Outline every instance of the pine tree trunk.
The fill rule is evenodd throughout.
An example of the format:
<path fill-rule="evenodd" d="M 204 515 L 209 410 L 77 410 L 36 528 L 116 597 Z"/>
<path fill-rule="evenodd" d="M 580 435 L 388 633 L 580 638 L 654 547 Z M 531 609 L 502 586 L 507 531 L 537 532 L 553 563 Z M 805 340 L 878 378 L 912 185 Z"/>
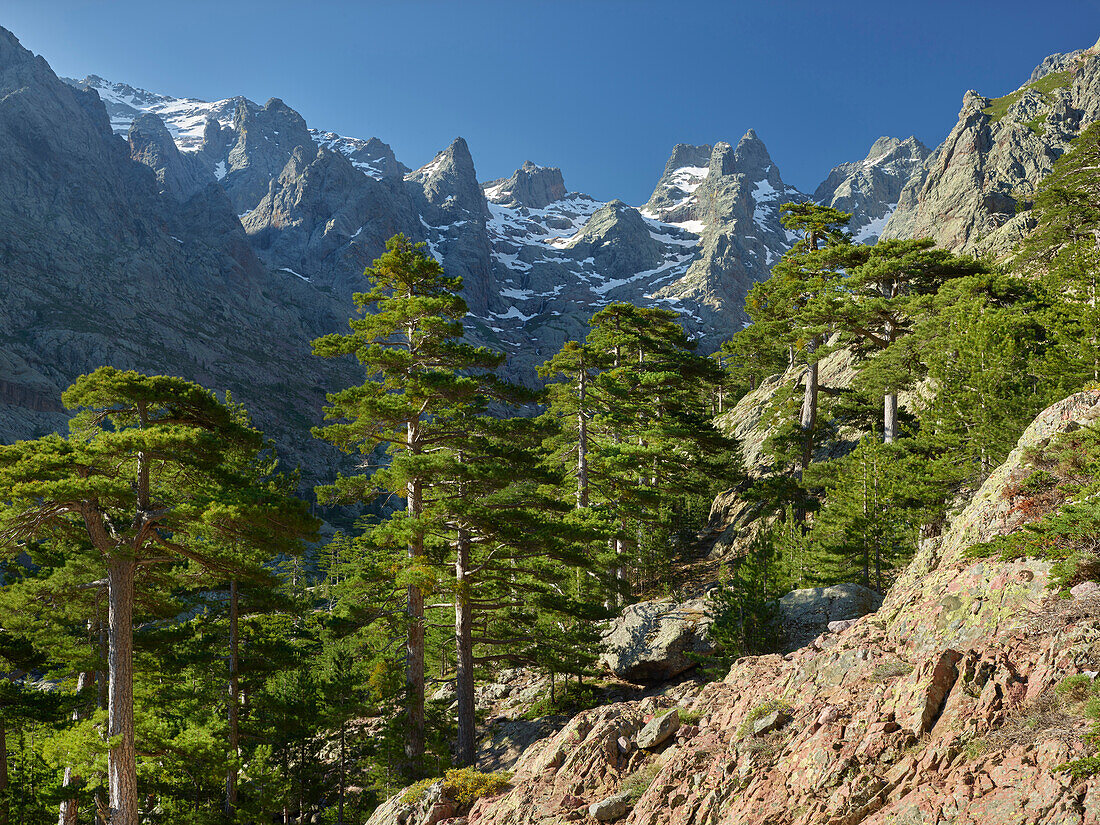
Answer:
<path fill-rule="evenodd" d="M 578 395 L 579 402 L 578 415 L 578 456 L 577 479 L 577 508 L 586 508 L 589 504 L 587 451 L 588 446 L 587 421 L 585 409 L 587 388 L 586 383 L 586 372 L 582 364 L 579 378 Z"/>
<path fill-rule="evenodd" d="M 76 825 L 78 821 L 79 809 L 79 800 L 74 797 L 62 801 L 60 807 L 58 825 Z M 81 672 L 78 676 L 76 690 L 78 696 L 83 692 L 94 677 L 93 672 Z M 71 766 L 67 766 L 64 771 L 63 782 L 63 788 L 80 782 L 82 778 L 74 773 Z M 71 717 L 73 722 L 77 722 L 82 718 L 82 714 L 78 708 L 73 710 Z"/>
<path fill-rule="evenodd" d="M 800 419 L 800 426 L 803 436 L 803 452 L 801 469 L 805 471 L 813 460 L 814 438 L 814 431 L 816 427 L 818 400 L 818 363 L 815 361 L 806 367 L 804 396 Z M 811 356 L 815 347 L 811 346 L 810 352 Z"/>
<path fill-rule="evenodd" d="M 97 606 L 97 624 L 99 664 L 100 669 L 96 671 L 97 707 L 100 711 L 106 711 L 108 707 L 108 656 L 107 623 L 103 620 L 101 612 Z M 106 805 L 98 788 L 95 793 L 95 807 L 97 811 L 106 810 Z M 101 782 L 104 777 L 102 771 L 98 771 L 97 774 Z"/>
<path fill-rule="evenodd" d="M 407 728 L 405 752 L 411 768 L 417 769 L 425 750 L 425 727 L 424 704 L 425 681 L 424 620 L 424 599 L 422 589 L 416 585 L 408 585 L 408 625 L 406 651 Z M 422 481 L 414 478 L 408 485 L 407 512 L 415 524 L 422 513 Z M 407 430 L 408 447 L 411 453 L 418 454 L 422 451 L 419 436 L 419 421 L 410 421 Z M 424 551 L 423 538 L 415 533 L 407 549 L 409 559 L 414 565 L 419 563 Z"/>
<path fill-rule="evenodd" d="M 108 562 L 108 591 L 109 607 L 108 630 L 108 665 L 109 677 L 108 700 L 108 737 L 118 743 L 108 753 L 108 774 L 109 806 L 111 813 L 110 825 L 138 825 L 138 809 L 134 723 L 133 688 L 133 623 L 135 563 L 131 558 L 114 558 Z"/>
<path fill-rule="evenodd" d="M 106 625 L 100 616 L 98 623 L 99 660 L 101 669 L 96 672 L 97 688 L 97 707 L 101 710 L 106 710 L 108 706 L 108 675 L 107 671 L 108 651 L 107 630 Z"/>
<path fill-rule="evenodd" d="M 239 640 L 238 629 L 239 607 L 239 594 L 237 581 L 233 580 L 230 584 L 229 615 L 229 689 L 227 714 L 229 747 L 232 762 L 227 771 L 225 811 L 228 817 L 232 818 L 237 808 L 238 798 L 238 762 L 240 752 L 239 719 L 240 693 L 239 688 Z"/>
<path fill-rule="evenodd" d="M 898 428 L 898 400 L 896 392 L 887 392 L 884 397 L 884 443 L 893 443 L 896 441 Z"/>
<path fill-rule="evenodd" d="M 861 449 L 861 459 L 863 474 L 863 486 L 862 507 L 863 523 L 864 527 L 862 577 L 861 584 L 865 587 L 869 587 L 869 566 L 870 539 L 865 530 L 869 522 L 868 518 L 869 508 L 869 494 L 868 480 L 869 472 L 865 452 Z"/>
<path fill-rule="evenodd" d="M 10 819 L 9 784 L 7 748 L 7 734 L 5 721 L 0 717 L 0 825 L 9 825 Z"/>
<path fill-rule="evenodd" d="M 456 576 L 455 609 L 457 718 L 458 727 L 456 760 L 459 767 L 471 766 L 475 759 L 475 721 L 472 622 L 469 587 L 470 539 L 468 532 L 460 528 L 458 532 L 455 567 Z"/>

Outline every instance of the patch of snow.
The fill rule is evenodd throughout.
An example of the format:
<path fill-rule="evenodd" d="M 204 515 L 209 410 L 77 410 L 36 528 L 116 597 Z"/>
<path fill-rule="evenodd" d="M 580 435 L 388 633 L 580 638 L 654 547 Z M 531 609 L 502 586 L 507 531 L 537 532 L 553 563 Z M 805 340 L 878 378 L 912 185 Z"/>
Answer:
<path fill-rule="evenodd" d="M 709 167 L 697 167 L 689 166 L 687 167 L 680 167 L 673 171 L 670 177 L 670 185 L 688 193 L 694 192 L 705 180 L 709 172 Z"/>
<path fill-rule="evenodd" d="M 425 180 L 437 171 L 444 163 L 446 156 L 445 152 L 439 152 L 432 161 L 420 168 L 406 175 L 406 180 Z"/>
<path fill-rule="evenodd" d="M 288 267 L 280 267 L 277 271 L 287 272 L 293 275 L 306 282 L 311 282 L 311 279 L 299 273 Z"/>
<path fill-rule="evenodd" d="M 701 235 L 706 227 L 706 223 L 698 220 L 694 220 L 669 224 L 678 227 L 694 234 Z"/>
<path fill-rule="evenodd" d="M 227 173 L 226 162 L 224 160 L 217 163 L 214 168 L 214 175 L 217 180 L 220 181 L 225 178 Z"/>
<path fill-rule="evenodd" d="M 768 180 L 764 179 L 755 183 L 752 196 L 756 203 L 771 202 L 777 199 L 779 194 L 774 188 Z"/>
<path fill-rule="evenodd" d="M 888 204 L 886 213 L 878 218 L 873 219 L 853 233 L 853 242 L 858 243 L 866 243 L 872 239 L 877 240 L 883 231 L 889 219 L 896 209 L 897 203 Z"/>
<path fill-rule="evenodd" d="M 535 317 L 535 314 L 530 315 L 526 315 L 520 311 L 517 307 L 511 306 L 506 313 L 501 314 L 497 313 L 490 313 L 495 317 L 502 320 L 513 318 L 517 318 L 523 322 L 525 322 Z"/>

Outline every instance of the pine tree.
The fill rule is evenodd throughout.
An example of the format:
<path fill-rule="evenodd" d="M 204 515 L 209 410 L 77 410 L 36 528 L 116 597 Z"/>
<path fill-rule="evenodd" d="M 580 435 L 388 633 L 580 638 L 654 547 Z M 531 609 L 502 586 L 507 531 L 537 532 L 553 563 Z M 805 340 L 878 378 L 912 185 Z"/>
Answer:
<path fill-rule="evenodd" d="M 916 353 L 908 345 L 898 343 L 912 332 L 914 323 L 921 317 L 924 298 L 934 295 L 949 279 L 974 275 L 985 270 L 983 263 L 935 248 L 931 238 L 912 240 L 884 240 L 872 247 L 861 246 L 835 247 L 827 254 L 835 266 L 843 271 L 840 305 L 842 319 L 838 325 L 841 335 L 837 346 L 849 346 L 863 362 L 863 385 L 872 384 L 883 399 L 883 441 L 893 443 L 898 435 L 898 390 L 912 385 L 918 376 Z M 874 357 L 888 350 L 886 357 Z"/>
<path fill-rule="evenodd" d="M 1100 381 L 1100 238 L 1100 124 L 1093 124 L 1074 140 L 1069 150 L 1057 160 L 1051 173 L 1040 184 L 1036 193 L 1033 213 L 1037 226 L 1021 249 L 1021 265 L 1028 270 L 1039 269 L 1052 292 L 1062 297 L 1065 303 L 1052 319 L 1051 332 L 1058 342 L 1062 357 L 1050 364 L 1062 378 L 1064 391 L 1072 391 L 1088 380 Z"/>
<path fill-rule="evenodd" d="M 833 259 L 820 253 L 822 249 L 851 244 L 851 238 L 844 229 L 852 216 L 832 208 L 809 203 L 786 203 L 781 206 L 781 219 L 788 230 L 803 233 L 801 237 L 772 269 L 771 278 L 750 290 L 746 306 L 754 323 L 763 323 L 774 329 L 788 329 L 783 338 L 789 343 L 792 365 L 797 352 L 806 365 L 803 400 L 799 416 L 802 445 L 799 467 L 803 472 L 813 459 L 815 431 L 818 425 L 818 362 L 823 353 L 822 348 L 836 327 L 840 310 L 840 274 L 833 265 Z"/>
<path fill-rule="evenodd" d="M 365 271 L 371 289 L 353 296 L 361 317 L 349 319 L 350 334 L 330 334 L 314 341 L 314 353 L 323 357 L 355 356 L 366 370 L 366 382 L 329 395 L 326 419 L 331 422 L 314 433 L 345 450 L 369 456 L 382 444 L 389 444 L 390 465 L 376 475 L 368 465 L 359 474 L 339 477 L 333 484 L 317 490 L 321 500 L 369 502 L 382 492 L 405 497 L 405 510 L 378 528 L 407 547 L 408 564 L 402 576 L 407 584 L 406 684 L 407 688 L 407 758 L 415 764 L 425 749 L 424 688 L 424 594 L 437 574 L 425 553 L 425 538 L 430 526 L 424 507 L 425 488 L 433 482 L 441 449 L 465 435 L 455 420 L 472 409 L 484 409 L 495 382 L 490 372 L 503 361 L 503 354 L 461 342 L 467 305 L 458 294 L 462 279 L 445 276 L 440 264 L 424 252 L 425 247 L 398 235 L 387 242 L 387 251 Z"/>
<path fill-rule="evenodd" d="M 829 583 L 857 580 L 863 585 L 884 593 L 894 571 L 909 560 L 915 547 L 921 511 L 910 508 L 904 494 L 904 473 L 913 468 L 903 465 L 897 448 L 872 434 L 862 439 L 854 450 L 845 457 L 815 465 L 809 475 L 810 482 L 825 489 L 825 503 L 815 515 L 810 537 L 818 582 Z"/>
<path fill-rule="evenodd" d="M 140 570 L 182 558 L 209 569 L 231 570 L 235 562 L 222 549 L 242 534 L 275 547 L 306 533 L 313 527 L 301 503 L 257 488 L 253 480 L 225 465 L 226 456 L 264 447 L 261 434 L 239 422 L 233 412 L 207 391 L 182 379 L 146 376 L 105 367 L 78 379 L 62 396 L 67 407 L 80 410 L 71 420 L 68 440 L 56 435 L 0 448 L 0 544 L 12 553 L 29 541 L 45 537 L 85 535 L 101 557 L 106 570 L 108 603 L 108 733 L 112 741 L 108 765 L 109 802 L 113 825 L 138 825 L 138 799 L 134 740 L 133 643 L 134 596 Z"/>
<path fill-rule="evenodd" d="M 548 386 L 548 419 L 558 428 L 548 443 L 554 463 L 572 468 L 572 456 L 584 457 L 577 461 L 578 503 L 585 500 L 601 517 L 609 536 L 608 561 L 620 598 L 631 584 L 629 570 L 634 567 L 634 585 L 640 584 L 639 565 L 650 570 L 669 563 L 673 548 L 667 540 L 662 547 L 649 539 L 676 532 L 690 494 L 705 495 L 716 484 L 737 482 L 732 442 L 714 427 L 707 409 L 721 375 L 714 360 L 693 354 L 694 347 L 672 311 L 614 303 L 594 315 L 584 344 L 570 342 L 541 368 L 542 375 L 559 379 Z M 648 559 L 638 558 L 641 550 L 647 550 Z"/>
<path fill-rule="evenodd" d="M 460 765 L 473 764 L 475 749 L 474 667 L 506 662 L 516 665 L 540 664 L 543 652 L 559 647 L 553 634 L 546 634 L 548 617 L 566 622 L 580 617 L 590 629 L 594 618 L 605 618 L 602 610 L 595 614 L 581 601 L 562 597 L 571 577 L 590 573 L 583 543 L 592 536 L 562 520 L 570 505 L 550 495 L 558 479 L 540 464 L 541 425 L 531 418 L 501 419 L 480 415 L 465 419 L 466 437 L 452 446 L 450 466 L 441 466 L 428 512 L 444 532 L 440 535 L 452 548 L 454 579 L 448 584 L 454 595 L 457 706 L 457 760 Z M 579 657 L 590 663 L 593 638 Z"/>
<path fill-rule="evenodd" d="M 783 372 L 788 365 L 788 347 L 783 344 L 783 336 L 789 332 L 789 327 L 782 330 L 768 330 L 765 324 L 754 323 L 737 332 L 721 345 L 719 352 L 719 360 L 724 372 L 722 381 L 723 397 L 719 399 L 715 412 L 719 414 L 734 407 L 744 395 L 757 389 L 770 376 Z"/>

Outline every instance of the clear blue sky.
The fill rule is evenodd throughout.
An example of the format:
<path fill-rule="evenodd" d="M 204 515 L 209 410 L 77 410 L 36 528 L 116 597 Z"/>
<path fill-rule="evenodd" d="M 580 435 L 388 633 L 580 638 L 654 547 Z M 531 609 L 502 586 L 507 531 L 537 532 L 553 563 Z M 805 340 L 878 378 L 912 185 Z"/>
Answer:
<path fill-rule="evenodd" d="M 1092 46 L 1100 36 L 1100 4 L 1092 0 L 907 2 L 768 0 L 633 0 L 431 0 L 279 2 L 4 0 L 0 21 L 63 76 L 95 74 L 168 94 L 214 100 L 239 94 L 261 102 L 276 95 L 316 126 L 359 137 L 380 136 L 411 168 L 421 165 L 458 134 L 468 139 L 481 180 L 505 176 L 527 159 L 562 168 L 568 186 L 604 199 L 619 197 L 636 205 L 646 201 L 674 143 L 734 142 L 751 126 L 764 140 L 787 182 L 810 191 L 834 164 L 862 157 L 876 136 L 915 134 L 933 148 L 947 135 L 968 87 L 995 97 L 1019 86 L 1045 54 Z"/>

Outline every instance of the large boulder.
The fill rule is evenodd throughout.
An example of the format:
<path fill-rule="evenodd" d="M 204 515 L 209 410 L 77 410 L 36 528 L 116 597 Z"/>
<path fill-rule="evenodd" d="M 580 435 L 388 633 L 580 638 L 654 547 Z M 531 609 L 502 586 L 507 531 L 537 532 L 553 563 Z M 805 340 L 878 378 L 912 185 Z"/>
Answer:
<path fill-rule="evenodd" d="M 706 611 L 706 596 L 682 603 L 666 600 L 642 602 L 627 607 L 603 637 L 600 664 L 619 677 L 632 682 L 649 683 L 661 682 L 675 677 L 695 666 L 699 657 L 714 654 L 718 646 L 709 638 L 708 630 L 712 622 Z"/>
<path fill-rule="evenodd" d="M 805 646 L 817 637 L 828 631 L 830 623 L 856 619 L 877 610 L 882 605 L 882 595 L 866 587 L 851 582 L 827 587 L 821 587 L 793 590 L 778 600 L 777 622 L 780 632 L 784 652 L 796 650 Z"/>

